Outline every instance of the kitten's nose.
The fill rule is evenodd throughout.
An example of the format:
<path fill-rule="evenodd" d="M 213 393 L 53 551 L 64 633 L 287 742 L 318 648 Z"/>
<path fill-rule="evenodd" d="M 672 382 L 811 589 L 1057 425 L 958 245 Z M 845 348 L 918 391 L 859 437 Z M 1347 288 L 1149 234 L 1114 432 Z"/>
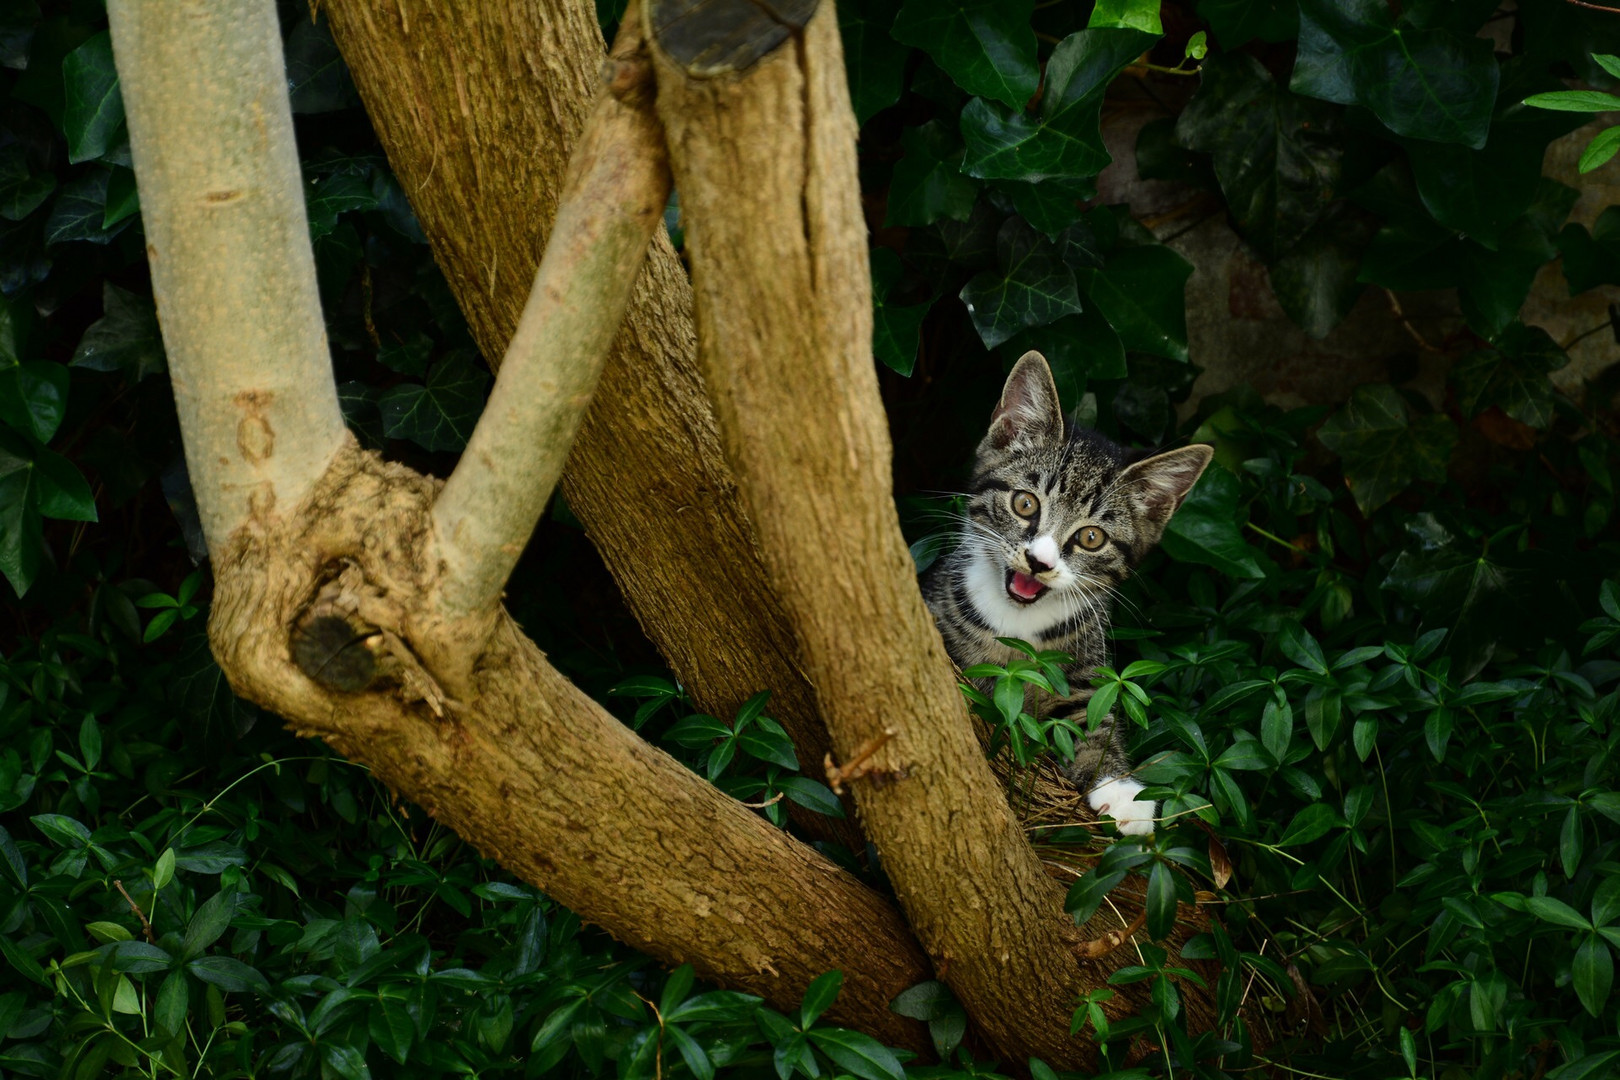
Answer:
<path fill-rule="evenodd" d="M 1026 547 L 1024 554 L 1032 574 L 1038 575 L 1053 570 L 1057 561 L 1057 552 L 1055 543 L 1050 538 L 1042 536 Z"/>

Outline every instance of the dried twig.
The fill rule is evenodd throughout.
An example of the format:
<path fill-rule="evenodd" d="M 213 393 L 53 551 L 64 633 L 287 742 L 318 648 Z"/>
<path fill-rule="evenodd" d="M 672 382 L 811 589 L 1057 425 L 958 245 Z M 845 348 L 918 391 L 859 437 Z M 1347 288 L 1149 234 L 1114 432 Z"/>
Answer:
<path fill-rule="evenodd" d="M 835 794 L 843 795 L 843 782 L 859 779 L 873 772 L 873 767 L 867 764 L 868 760 L 891 739 L 897 734 L 897 729 L 887 728 L 880 735 L 866 741 L 857 751 L 848 764 L 841 766 L 836 765 L 830 752 L 825 756 L 824 763 L 828 785 Z"/>
<path fill-rule="evenodd" d="M 787 792 L 778 792 L 776 795 L 765 801 L 755 803 L 745 802 L 741 804 L 744 806 L 753 809 L 761 809 L 769 807 L 781 801 L 785 796 Z"/>
<path fill-rule="evenodd" d="M 1437 354 L 1445 351 L 1431 343 L 1415 328 L 1405 315 L 1396 295 L 1392 290 L 1385 288 L 1384 292 L 1388 300 L 1392 312 L 1407 332 L 1423 350 Z"/>
<path fill-rule="evenodd" d="M 1075 952 L 1081 957 L 1087 959 L 1097 959 L 1107 955 L 1122 945 L 1145 925 L 1146 912 L 1144 907 L 1127 926 L 1108 931 L 1099 937 L 1082 943 L 1075 947 Z"/>
<path fill-rule="evenodd" d="M 141 908 L 133 899 L 125 888 L 120 879 L 114 879 L 113 884 L 126 901 L 131 909 L 138 918 L 142 926 L 144 936 L 148 943 L 155 944 L 155 935 L 151 925 Z"/>

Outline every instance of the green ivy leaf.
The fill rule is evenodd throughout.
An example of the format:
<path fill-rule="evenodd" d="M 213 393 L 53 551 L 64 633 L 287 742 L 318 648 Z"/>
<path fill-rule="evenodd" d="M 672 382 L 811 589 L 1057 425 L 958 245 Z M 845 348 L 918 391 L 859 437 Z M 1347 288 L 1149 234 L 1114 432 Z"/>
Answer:
<path fill-rule="evenodd" d="M 874 297 L 873 350 L 877 359 L 903 376 L 909 376 L 914 368 L 920 340 L 920 328 L 932 304 L 898 305 L 890 303 L 890 298 L 902 275 L 902 266 L 898 255 L 888 248 L 872 248 L 871 253 L 871 267 Z"/>
<path fill-rule="evenodd" d="M 76 163 L 101 158 L 113 144 L 124 123 L 124 111 L 109 33 L 105 31 L 92 36 L 66 56 L 61 63 L 65 103 L 63 130 L 68 142 L 69 161 Z"/>
<path fill-rule="evenodd" d="M 43 556 L 41 533 L 42 525 L 35 482 L 36 478 L 31 449 L 24 441 L 0 431 L 0 572 L 4 574 L 19 597 L 26 593 L 37 575 Z"/>
<path fill-rule="evenodd" d="M 24 360 L 7 364 L 0 360 L 0 419 L 17 431 L 31 436 L 41 443 L 46 443 L 54 436 L 65 414 L 69 385 L 68 371 L 63 365 L 49 361 Z"/>
<path fill-rule="evenodd" d="M 77 467 L 67 458 L 42 446 L 36 450 L 34 460 L 37 502 L 41 516 L 54 519 L 88 522 L 96 522 L 98 518 L 91 489 Z"/>
<path fill-rule="evenodd" d="M 0 148 L 0 218 L 18 222 L 39 207 L 56 187 L 56 178 L 51 172 L 30 173 L 26 151 L 21 144 L 14 143 Z"/>
<path fill-rule="evenodd" d="M 1035 35 L 1030 23 L 1035 0 L 906 0 L 893 24 L 892 35 L 897 41 L 923 49 L 966 93 L 998 100 L 1015 109 L 1022 109 L 1039 86 Z"/>
<path fill-rule="evenodd" d="M 1322 219 L 1269 267 L 1269 276 L 1274 294 L 1286 314 L 1310 336 L 1321 340 L 1347 316 L 1367 286 L 1359 279 L 1363 255 L 1375 232 L 1369 218 L 1346 204 L 1340 202 L 1329 209 Z"/>
<path fill-rule="evenodd" d="M 1255 559 L 1254 551 L 1243 539 L 1242 526 L 1247 520 L 1247 510 L 1242 505 L 1242 488 L 1239 479 L 1222 466 L 1207 469 L 1171 519 L 1161 540 L 1161 547 L 1175 560 L 1211 566 L 1232 577 L 1243 579 L 1259 579 L 1266 576 Z"/>
<path fill-rule="evenodd" d="M 906 155 L 896 164 L 890 185 L 885 225 L 922 226 L 944 217 L 966 222 L 972 210 L 980 185 L 961 173 L 962 147 L 960 141 L 939 120 L 932 120 L 920 126 L 906 129 L 901 139 Z"/>
<path fill-rule="evenodd" d="M 1187 147 L 1211 154 L 1217 179 L 1242 236 L 1268 263 L 1305 235 L 1337 193 L 1341 153 L 1335 136 L 1336 120 L 1329 107 L 1276 86 L 1267 70 L 1247 54 L 1230 54 L 1211 58 L 1202 65 L 1200 87 L 1175 124 L 1177 140 Z"/>
<path fill-rule="evenodd" d="M 284 58 L 291 109 L 296 114 L 311 114 L 338 111 L 358 104 L 359 99 L 346 65 L 324 20 L 317 21 L 300 15 L 285 38 Z"/>
<path fill-rule="evenodd" d="M 347 170 L 333 172 L 315 181 L 306 189 L 306 208 L 312 242 L 331 234 L 337 228 L 339 215 L 351 211 L 363 211 L 375 209 L 379 203 L 366 177 Z"/>
<path fill-rule="evenodd" d="M 986 348 L 996 347 L 1022 329 L 1049 324 L 1064 315 L 1081 312 L 1074 274 L 1063 262 L 1053 244 L 1017 217 L 1006 220 L 996 237 L 1000 270 L 980 272 L 959 293 Z"/>
<path fill-rule="evenodd" d="M 838 9 L 840 31 L 853 108 L 858 123 L 863 124 L 873 115 L 898 101 L 902 91 L 909 49 L 895 41 L 889 32 L 898 11 L 898 0 L 866 0 L 857 4 L 846 4 Z"/>
<path fill-rule="evenodd" d="M 458 451 L 464 448 L 482 410 L 491 376 L 462 353 L 452 353 L 440 359 L 431 370 L 425 385 L 402 385 L 386 391 L 378 401 L 387 437 L 408 439 L 431 451 Z"/>
<path fill-rule="evenodd" d="M 112 169 L 104 166 L 95 166 L 67 182 L 58 196 L 46 221 L 44 232 L 45 244 L 52 245 L 77 240 L 98 244 L 108 244 L 135 219 L 126 218 L 110 228 L 104 226 Z"/>
<path fill-rule="evenodd" d="M 1075 277 L 1084 294 L 1106 317 L 1125 349 L 1179 361 L 1188 360 L 1184 291 L 1193 265 L 1169 247 L 1154 245 L 1125 248 L 1114 253 L 1100 270 L 1078 270 Z"/>
<path fill-rule="evenodd" d="M 1161 0 L 1097 0 L 1087 24 L 1088 28 L 1107 27 L 1131 29 L 1155 35 L 1164 33 L 1159 10 Z"/>
<path fill-rule="evenodd" d="M 152 298 L 127 291 L 107 281 L 103 285 L 103 316 L 88 328 L 75 351 L 70 366 L 99 371 L 126 371 L 135 382 L 166 370 L 166 358 Z"/>
<path fill-rule="evenodd" d="M 1088 306 L 1078 314 L 1066 316 L 1046 326 L 1020 331 L 1001 346 L 1000 353 L 1009 364 L 1031 349 L 1047 357 L 1064 411 L 1069 411 L 1078 406 L 1089 380 L 1125 379 L 1128 374 L 1124 349 L 1117 335 L 1100 312 Z"/>
<path fill-rule="evenodd" d="M 1112 160 L 1102 141 L 1099 125 L 1102 96 L 1114 76 L 1155 42 L 1154 36 L 1133 30 L 1104 28 L 1078 31 L 1056 46 L 1046 67 L 1046 82 L 1037 119 L 1016 106 L 1009 110 L 976 97 L 961 113 L 961 131 L 967 147 L 962 168 L 969 176 L 1037 182 L 1055 178 L 1084 179 L 1097 175 Z"/>
<path fill-rule="evenodd" d="M 1319 440 L 1342 459 L 1346 482 L 1363 514 L 1369 514 L 1416 480 L 1444 481 L 1447 462 L 1456 439 L 1455 427 L 1442 415 L 1411 416 L 1410 407 L 1395 388 L 1385 383 L 1357 387 L 1346 406 L 1329 418 L 1318 432 Z"/>
<path fill-rule="evenodd" d="M 1620 206 L 1609 206 L 1599 215 L 1590 232 L 1582 225 L 1572 223 L 1564 227 L 1557 240 L 1557 246 L 1562 255 L 1562 270 L 1569 287 L 1571 297 L 1602 284 L 1620 284 Z"/>
<path fill-rule="evenodd" d="M 1457 389 L 1459 402 L 1465 415 L 1472 417 L 1491 406 L 1500 407 L 1509 417 L 1536 428 L 1544 429 L 1551 425 L 1554 408 L 1554 393 L 1547 375 L 1569 363 L 1567 355 L 1542 328 L 1515 323 L 1505 330 L 1490 347 L 1478 350 L 1465 357 L 1454 366 L 1450 376 Z"/>
<path fill-rule="evenodd" d="M 1295 92 L 1343 104 L 1359 104 L 1371 109 L 1390 130 L 1400 135 L 1480 148 L 1486 140 L 1500 77 L 1491 42 L 1445 29 L 1422 29 L 1396 22 L 1382 0 L 1300 0 L 1299 54 L 1290 86 Z"/>

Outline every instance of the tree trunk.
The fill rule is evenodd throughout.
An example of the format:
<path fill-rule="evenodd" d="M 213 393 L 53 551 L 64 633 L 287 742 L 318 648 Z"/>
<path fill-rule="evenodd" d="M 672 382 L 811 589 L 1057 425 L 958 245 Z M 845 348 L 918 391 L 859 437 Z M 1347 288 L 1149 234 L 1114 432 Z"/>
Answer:
<path fill-rule="evenodd" d="M 340 425 L 324 347 L 287 360 L 276 352 L 287 340 L 321 336 L 318 306 L 301 326 L 251 327 L 266 302 L 315 294 L 274 4 L 190 3 L 181 13 L 140 0 L 115 0 L 108 8 L 148 230 L 149 252 L 188 456 L 206 466 L 193 475 L 216 573 L 209 638 L 235 690 L 287 719 L 301 734 L 322 737 L 516 873 L 634 946 L 671 963 L 690 961 L 703 976 L 791 1008 L 814 978 L 833 968 L 846 972 L 845 991 L 828 1015 L 903 1046 L 926 1046 L 923 1027 L 888 1011 L 888 1000 L 929 975 L 929 966 L 893 907 L 873 891 L 643 741 L 559 676 L 499 609 L 451 623 L 434 604 L 442 568 L 431 518 L 439 484 L 357 449 Z M 355 631 L 333 651 L 345 670 L 309 677 L 308 651 L 333 627 Z M 305 378 L 289 386 L 277 381 L 289 361 Z M 249 328 L 236 341 L 212 331 L 232 324 Z M 251 476 L 246 493 L 231 485 Z"/>
<path fill-rule="evenodd" d="M 680 262 L 660 230 L 563 475 L 562 489 L 641 625 L 700 708 L 726 717 L 762 688 L 772 691 L 769 713 L 783 723 L 805 763 L 819 763 L 830 747 L 790 634 L 724 457 L 695 358 L 690 286 Z M 414 0 L 328 0 L 322 6 L 387 153 L 485 357 L 500 358 L 515 331 L 527 291 L 556 214 L 558 193 L 603 61 L 604 47 L 592 6 L 582 0 L 493 0 L 476 4 Z M 801 814 L 798 824 L 859 850 L 865 844 L 852 824 Z"/>
<path fill-rule="evenodd" d="M 1068 1032 L 1074 997 L 1084 982 L 1073 950 L 1081 938 L 1062 908 L 1062 894 L 1034 856 L 975 738 L 938 634 L 920 595 L 892 501 L 890 440 L 871 351 L 871 292 L 854 150 L 855 136 L 833 0 L 795 5 L 816 11 L 801 28 L 761 17 L 753 29 L 781 42 L 753 64 L 747 26 L 683 0 L 654 0 L 647 8 L 659 97 L 693 270 L 700 354 L 726 447 L 835 745 L 844 760 L 892 734 L 872 759 L 875 775 L 855 782 L 856 803 L 913 927 L 947 982 L 1002 1055 L 1023 1058 L 1032 1053 L 1061 1068 L 1080 1064 L 1089 1054 Z"/>

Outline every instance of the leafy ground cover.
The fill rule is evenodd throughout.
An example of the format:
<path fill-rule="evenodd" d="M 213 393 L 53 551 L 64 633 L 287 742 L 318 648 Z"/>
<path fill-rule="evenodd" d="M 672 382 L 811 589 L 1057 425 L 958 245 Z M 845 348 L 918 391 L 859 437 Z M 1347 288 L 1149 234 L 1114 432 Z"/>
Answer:
<path fill-rule="evenodd" d="M 1150 936 L 1161 937 L 1177 901 L 1212 896 L 1222 926 L 1176 955 L 1148 944 L 1121 977 L 1154 983 L 1154 1009 L 1108 1026 L 1094 999 L 1076 1003 L 1076 1022 L 1111 1047 L 1101 1067 L 1128 1076 L 1283 1074 L 1338 1077 L 1599 1077 L 1620 1063 L 1612 968 L 1620 937 L 1616 715 L 1620 708 L 1620 541 L 1613 522 L 1617 429 L 1609 375 L 1568 396 L 1550 383 L 1567 347 L 1518 317 L 1533 276 L 1556 259 L 1572 293 L 1620 281 L 1613 208 L 1589 230 L 1565 221 L 1576 192 L 1541 177 L 1542 149 L 1581 118 L 1521 106 L 1527 95 L 1615 83 L 1599 58 L 1620 51 L 1620 17 L 1544 0 L 1499 13 L 1493 3 L 1057 2 L 851 0 L 840 8 L 874 226 L 875 340 L 900 445 L 914 445 L 925 408 L 936 453 L 904 458 L 918 491 L 954 488 L 1007 360 L 1034 346 L 1052 359 L 1067 408 L 1126 441 L 1211 441 L 1218 459 L 1119 606 L 1115 665 L 1099 674 L 1097 698 L 1128 715 L 1171 824 L 1148 842 L 1119 842 L 1068 898 L 1082 917 L 1133 876 L 1148 890 Z M 121 106 L 100 4 L 19 2 L 0 9 L 0 567 L 9 581 L 0 705 L 0 1072 L 25 1076 L 655 1075 L 984 1075 L 1032 1066 L 972 1059 L 960 1010 L 936 983 L 908 992 L 895 1007 L 928 1022 L 949 1064 L 924 1066 L 820 1019 L 839 982 L 830 974 L 791 1016 L 655 966 L 502 872 L 354 767 L 232 697 L 201 636 L 209 595 L 148 285 Z M 475 421 L 489 381 L 323 28 L 290 2 L 283 11 L 318 269 L 347 416 L 367 444 L 441 474 Z M 1394 378 L 1319 407 L 1285 411 L 1239 391 L 1178 410 L 1195 383 L 1181 296 L 1191 265 L 1123 209 L 1094 202 L 1104 101 L 1122 85 L 1146 86 L 1165 106 L 1134 147 L 1140 171 L 1204 189 L 1262 261 L 1281 307 L 1310 333 L 1327 334 L 1365 288 L 1456 289 L 1466 321 L 1439 401 Z M 781 824 L 784 802 L 837 811 L 757 698 L 738 717 L 695 717 L 610 594 L 606 576 L 560 503 L 511 589 L 522 621 L 571 675 L 692 767 Z M 1035 723 L 1004 693 L 982 703 L 1022 755 L 1064 751 L 1065 731 Z M 1221 1028 L 1195 1037 L 1179 1019 L 1190 959 L 1214 963 Z M 936 500 L 908 501 L 919 563 L 939 548 Z M 1259 1052 L 1236 1013 L 1256 1001 L 1284 1039 Z M 830 852 L 882 883 L 869 852 Z"/>

